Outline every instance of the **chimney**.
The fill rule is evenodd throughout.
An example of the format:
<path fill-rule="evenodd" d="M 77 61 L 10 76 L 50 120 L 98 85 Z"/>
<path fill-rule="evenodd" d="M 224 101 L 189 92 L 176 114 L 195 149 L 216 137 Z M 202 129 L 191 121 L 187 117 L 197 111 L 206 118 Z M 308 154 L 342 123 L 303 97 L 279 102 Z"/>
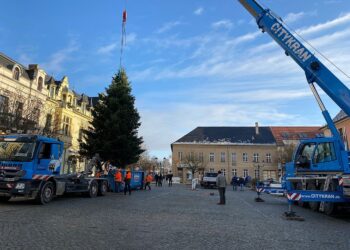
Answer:
<path fill-rule="evenodd" d="M 255 122 L 255 131 L 256 135 L 259 135 L 259 127 L 258 122 Z"/>

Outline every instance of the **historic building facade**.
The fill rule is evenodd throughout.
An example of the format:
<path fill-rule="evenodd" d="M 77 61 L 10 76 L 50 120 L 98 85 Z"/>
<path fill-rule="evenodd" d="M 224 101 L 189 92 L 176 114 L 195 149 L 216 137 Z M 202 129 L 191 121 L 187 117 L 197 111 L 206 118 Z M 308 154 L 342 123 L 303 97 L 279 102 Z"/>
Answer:
<path fill-rule="evenodd" d="M 258 179 L 262 180 L 271 179 L 278 180 L 283 173 L 282 167 L 287 158 L 288 151 L 291 145 L 296 145 L 300 139 L 304 139 L 313 137 L 320 132 L 318 127 L 260 127 L 257 122 L 255 127 L 198 127 L 175 142 L 171 144 L 172 152 L 172 168 L 175 176 L 180 177 L 181 181 L 185 183 L 191 179 L 193 166 L 196 170 L 195 177 L 202 177 L 204 172 L 216 172 L 220 170 L 224 173 L 229 183 L 233 175 L 245 177 L 249 176 L 253 179 Z"/>
<path fill-rule="evenodd" d="M 334 118 L 333 121 L 341 136 L 344 142 L 346 149 L 349 150 L 349 146 L 350 130 L 350 119 L 345 113 L 342 109 Z M 323 126 L 325 127 L 322 127 L 322 130 L 326 137 L 327 136 L 331 136 L 331 133 L 327 126 Z"/>
<path fill-rule="evenodd" d="M 276 144 L 270 129 L 267 127 L 259 127 L 257 123 L 255 127 L 198 127 L 172 144 L 172 162 L 174 175 L 180 177 L 182 182 L 186 182 L 192 178 L 191 173 L 188 169 L 188 164 L 192 164 L 191 159 L 198 159 L 198 172 L 194 175 L 203 176 L 203 172 L 216 172 L 220 170 L 224 173 L 229 183 L 233 175 L 245 177 L 248 176 L 254 178 L 266 179 L 270 178 L 277 179 Z"/>
<path fill-rule="evenodd" d="M 70 88 L 68 77 L 64 77 L 60 80 L 56 80 L 37 65 L 33 64 L 26 67 L 1 53 L 0 54 L 0 133 L 22 133 L 43 134 L 52 137 L 58 138 L 63 141 L 65 146 L 64 155 L 64 166 L 63 171 L 82 171 L 85 165 L 85 161 L 79 154 L 79 143 L 83 140 L 82 131 L 89 128 L 89 123 L 92 119 L 91 111 L 98 98 L 93 97 L 89 97 L 83 94 L 78 94 Z"/>

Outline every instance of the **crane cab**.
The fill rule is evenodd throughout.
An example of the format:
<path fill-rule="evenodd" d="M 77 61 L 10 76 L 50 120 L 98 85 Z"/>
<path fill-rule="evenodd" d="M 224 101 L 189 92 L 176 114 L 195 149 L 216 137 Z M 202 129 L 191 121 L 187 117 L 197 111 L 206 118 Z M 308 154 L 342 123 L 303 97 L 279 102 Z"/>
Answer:
<path fill-rule="evenodd" d="M 344 166 L 348 164 L 347 158 L 344 159 L 343 154 L 344 150 L 341 150 L 341 147 L 338 141 L 333 138 L 324 137 L 326 138 L 317 138 L 306 140 L 301 141 L 295 152 L 294 157 L 294 167 L 297 172 L 309 173 L 326 172 L 344 172 Z"/>

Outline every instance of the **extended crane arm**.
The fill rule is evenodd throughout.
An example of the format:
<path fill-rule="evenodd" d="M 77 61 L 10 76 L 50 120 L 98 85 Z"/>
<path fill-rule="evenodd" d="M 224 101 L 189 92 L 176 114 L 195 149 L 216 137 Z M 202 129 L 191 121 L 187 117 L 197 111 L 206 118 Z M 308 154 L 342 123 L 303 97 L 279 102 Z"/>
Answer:
<path fill-rule="evenodd" d="M 284 26 L 280 18 L 275 16 L 275 14 L 268 9 L 264 9 L 256 0 L 238 0 L 256 20 L 259 27 L 263 32 L 267 32 L 285 51 L 286 55 L 288 55 L 304 70 L 308 82 L 315 95 L 313 83 L 315 82 L 349 117 L 350 115 L 350 90 L 323 64 L 286 28 Z M 334 137 L 340 137 L 327 111 L 320 104 L 319 97 L 315 96 L 322 110 L 322 112 Z"/>

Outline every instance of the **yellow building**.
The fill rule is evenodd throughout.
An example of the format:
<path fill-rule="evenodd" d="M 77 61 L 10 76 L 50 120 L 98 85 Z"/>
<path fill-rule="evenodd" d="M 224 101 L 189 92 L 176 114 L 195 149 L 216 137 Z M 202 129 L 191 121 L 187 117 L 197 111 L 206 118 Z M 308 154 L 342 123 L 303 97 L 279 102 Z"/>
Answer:
<path fill-rule="evenodd" d="M 278 171 L 276 159 L 276 143 L 272 133 L 269 127 L 259 127 L 257 123 L 255 127 L 198 127 L 172 144 L 172 160 L 174 176 L 180 177 L 181 182 L 187 183 L 192 177 L 188 165 L 198 163 L 198 171 L 195 175 L 201 178 L 204 172 L 216 172 L 220 170 L 225 174 L 228 184 L 233 176 L 240 176 L 244 177 L 248 176 L 258 179 L 267 179 L 271 178 L 276 180 L 278 177 Z"/>
<path fill-rule="evenodd" d="M 37 65 L 33 64 L 26 67 L 13 60 L 0 52 L 0 132 L 5 133 L 29 133 L 42 134 L 62 140 L 65 146 L 64 155 L 65 164 L 62 171 L 67 172 L 83 171 L 86 161 L 79 156 L 79 147 L 80 143 L 83 139 L 82 131 L 88 128 L 92 118 L 91 110 L 97 99 L 96 97 L 89 97 L 83 94 L 78 94 L 70 88 L 68 77 L 64 77 L 60 80 L 56 80 Z"/>

